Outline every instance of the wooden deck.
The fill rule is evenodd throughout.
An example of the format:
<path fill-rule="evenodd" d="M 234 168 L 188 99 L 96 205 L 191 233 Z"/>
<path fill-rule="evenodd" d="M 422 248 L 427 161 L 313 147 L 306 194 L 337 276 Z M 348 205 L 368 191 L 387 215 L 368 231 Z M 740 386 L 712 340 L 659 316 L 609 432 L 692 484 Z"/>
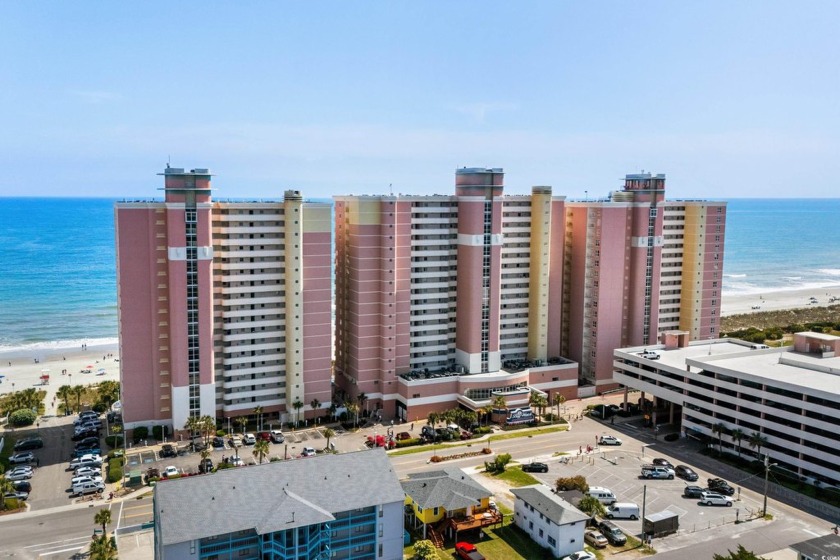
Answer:
<path fill-rule="evenodd" d="M 484 512 L 474 514 L 472 517 L 450 518 L 450 526 L 457 532 L 484 527 L 496 524 L 501 523 L 502 519 L 502 515 L 497 511 L 488 510 Z"/>

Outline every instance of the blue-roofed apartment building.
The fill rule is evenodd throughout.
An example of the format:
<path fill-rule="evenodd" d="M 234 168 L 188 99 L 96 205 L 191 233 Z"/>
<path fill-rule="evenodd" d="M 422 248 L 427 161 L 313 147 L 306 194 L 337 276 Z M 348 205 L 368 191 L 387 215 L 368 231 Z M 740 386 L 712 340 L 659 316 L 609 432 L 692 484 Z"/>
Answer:
<path fill-rule="evenodd" d="M 349 453 L 314 457 L 218 471 L 214 474 L 182 478 L 159 483 L 154 490 L 155 538 L 155 559 L 160 560 L 396 560 L 403 558 L 403 506 L 405 493 L 383 448 Z"/>

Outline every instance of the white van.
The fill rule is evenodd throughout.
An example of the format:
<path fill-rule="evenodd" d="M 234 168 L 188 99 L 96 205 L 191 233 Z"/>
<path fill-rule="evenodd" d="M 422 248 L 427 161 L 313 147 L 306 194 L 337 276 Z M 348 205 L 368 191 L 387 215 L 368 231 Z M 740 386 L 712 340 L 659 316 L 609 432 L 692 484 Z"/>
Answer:
<path fill-rule="evenodd" d="M 753 350 L 763 349 L 767 349 L 771 348 L 768 345 L 764 344 L 752 343 L 754 344 L 750 344 L 750 349 Z"/>
<path fill-rule="evenodd" d="M 95 482 L 91 481 L 89 482 L 84 482 L 76 484 L 72 486 L 72 495 L 77 496 L 89 494 L 94 493 L 100 493 L 104 492 L 105 486 L 103 482 Z"/>
<path fill-rule="evenodd" d="M 639 518 L 640 513 L 640 509 L 638 505 L 634 503 L 614 503 L 614 504 L 606 508 L 606 517 L 610 519 L 618 518 L 619 519 L 628 519 L 635 520 Z"/>
<path fill-rule="evenodd" d="M 606 488 L 600 487 L 590 487 L 586 494 L 597 499 L 603 504 L 608 506 L 613 504 L 617 501 L 615 496 L 612 491 Z"/>

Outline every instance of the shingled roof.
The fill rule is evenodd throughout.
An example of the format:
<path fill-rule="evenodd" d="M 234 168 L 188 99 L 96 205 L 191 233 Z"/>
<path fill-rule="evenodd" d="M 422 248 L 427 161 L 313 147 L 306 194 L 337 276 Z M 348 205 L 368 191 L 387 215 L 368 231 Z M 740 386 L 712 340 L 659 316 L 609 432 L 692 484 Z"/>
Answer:
<path fill-rule="evenodd" d="M 355 452 L 268 463 L 260 465 L 221 470 L 211 475 L 187 477 L 158 483 L 154 493 L 154 512 L 163 546 L 238 531 L 254 530 L 258 535 L 332 520 L 335 513 L 382 504 L 404 501 L 404 495 L 395 471 L 382 448 Z"/>
<path fill-rule="evenodd" d="M 588 520 L 589 516 L 583 513 L 575 507 L 561 498 L 552 493 L 548 486 L 540 484 L 523 487 L 510 489 L 512 493 L 557 525 L 561 525 Z"/>
<path fill-rule="evenodd" d="M 424 509 L 441 507 L 448 511 L 463 509 L 470 505 L 477 506 L 481 499 L 491 497 L 492 493 L 458 468 L 450 468 L 442 470 L 411 474 L 407 480 L 401 482 L 403 490 L 419 507 Z"/>

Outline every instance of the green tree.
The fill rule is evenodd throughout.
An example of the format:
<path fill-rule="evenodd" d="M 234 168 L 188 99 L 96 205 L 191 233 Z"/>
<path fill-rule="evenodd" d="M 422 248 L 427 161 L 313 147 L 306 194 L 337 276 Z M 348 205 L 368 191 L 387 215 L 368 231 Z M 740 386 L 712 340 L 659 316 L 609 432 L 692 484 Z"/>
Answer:
<path fill-rule="evenodd" d="M 761 448 L 767 444 L 767 437 L 758 432 L 753 432 L 749 437 L 748 441 L 748 445 L 752 448 L 757 448 L 757 456 L 761 456 Z"/>
<path fill-rule="evenodd" d="M 736 443 L 737 449 L 737 454 L 740 459 L 741 446 L 741 442 L 746 436 L 745 432 L 739 428 L 736 427 L 731 431 L 730 436 L 732 440 Z"/>
<path fill-rule="evenodd" d="M 417 560 L 440 560 L 435 546 L 430 540 L 420 540 L 415 543 L 413 547 L 414 551 L 414 558 Z"/>
<path fill-rule="evenodd" d="M 263 439 L 258 439 L 253 448 L 253 455 L 260 465 L 269 453 L 269 442 Z"/>
<path fill-rule="evenodd" d="M 233 421 L 240 427 L 242 434 L 245 434 L 245 430 L 247 425 L 247 418 L 244 416 L 239 416 Z"/>
<path fill-rule="evenodd" d="M 262 406 L 258 406 L 253 409 L 253 413 L 257 416 L 257 430 L 260 431 L 262 430 L 262 420 L 263 408 Z"/>
<path fill-rule="evenodd" d="M 581 475 L 577 475 L 572 477 L 561 477 L 555 480 L 555 484 L 556 490 L 560 491 L 573 490 L 577 490 L 583 493 L 588 492 L 589 486 L 585 478 Z"/>
<path fill-rule="evenodd" d="M 719 441 L 719 453 L 723 454 L 722 453 L 722 437 L 726 432 L 726 425 L 720 422 L 712 426 L 711 430 L 712 430 L 713 434 L 717 434 Z"/>
<path fill-rule="evenodd" d="M 728 549 L 729 554 L 725 555 L 717 554 L 713 554 L 713 560 L 768 560 L 764 557 L 757 556 L 754 552 L 746 550 L 743 545 L 739 545 L 735 552 Z"/>
<path fill-rule="evenodd" d="M 529 404 L 535 408 L 538 414 L 541 420 L 545 408 L 548 404 L 547 398 L 543 395 L 532 390 L 529 400 Z"/>
<path fill-rule="evenodd" d="M 96 525 L 101 525 L 102 529 L 103 535 L 107 534 L 107 527 L 112 521 L 111 515 L 111 511 L 107 508 L 103 508 L 96 513 L 94 517 L 94 521 Z"/>
<path fill-rule="evenodd" d="M 81 399 L 84 394 L 85 390 L 84 386 L 80 385 L 72 387 L 72 394 L 76 397 L 77 403 L 77 411 L 81 411 Z"/>
<path fill-rule="evenodd" d="M 587 495 L 580 499 L 577 505 L 579 510 L 591 516 L 595 516 L 604 517 L 606 514 L 606 510 L 603 504 L 595 497 Z"/>
<path fill-rule="evenodd" d="M 36 419 L 36 414 L 30 408 L 22 408 L 12 412 L 8 417 L 8 420 L 11 425 L 15 427 L 19 427 L 32 425 Z"/>
<path fill-rule="evenodd" d="M 69 399 L 72 394 L 72 388 L 68 385 L 63 385 L 58 388 L 57 392 L 57 396 L 64 401 L 64 405 L 65 413 L 69 412 Z"/>
<path fill-rule="evenodd" d="M 334 402 L 331 402 L 329 407 L 328 410 L 334 422 L 336 419 L 336 415 L 338 407 L 337 406 Z"/>
<path fill-rule="evenodd" d="M 366 404 L 369 399 L 369 398 L 364 392 L 360 392 L 357 396 L 356 399 L 358 403 L 360 411 L 363 410 L 367 411 L 367 409 Z"/>
<path fill-rule="evenodd" d="M 200 421 L 198 417 L 193 416 L 189 416 L 185 422 L 184 429 L 188 431 L 191 439 L 195 436 L 194 435 L 200 431 Z"/>
<path fill-rule="evenodd" d="M 120 383 L 116 381 L 106 380 L 98 384 L 96 388 L 97 398 L 100 403 L 104 404 L 106 408 L 110 408 L 112 404 L 120 399 Z"/>
<path fill-rule="evenodd" d="M 310 401 L 310 407 L 312 408 L 314 417 L 317 418 L 318 416 L 318 410 L 319 410 L 321 406 L 321 402 L 317 399 L 312 399 L 312 401 Z"/>
<path fill-rule="evenodd" d="M 296 400 L 292 403 L 292 407 L 295 409 L 296 413 L 296 425 L 299 426 L 300 418 L 300 410 L 304 407 L 304 403 L 298 398 L 296 398 Z"/>
<path fill-rule="evenodd" d="M 438 422 L 440 422 L 441 418 L 439 413 L 435 412 L 430 412 L 428 415 L 427 419 L 427 423 L 433 428 L 435 427 Z"/>
<path fill-rule="evenodd" d="M 5 476 L 0 476 L 0 510 L 5 510 L 6 505 L 5 499 L 2 498 L 3 495 L 14 490 L 14 486 L 13 481 L 8 480 Z M 2 466 L 0 466 L 0 471 L 2 471 Z"/>
<path fill-rule="evenodd" d="M 560 393 L 555 393 L 552 398 L 552 404 L 556 407 L 557 413 L 556 413 L 558 420 L 560 417 L 560 407 L 566 402 L 566 398 Z"/>
<path fill-rule="evenodd" d="M 216 432 L 216 422 L 215 418 L 209 415 L 199 417 L 197 427 L 203 438 L 205 445 L 209 445 L 210 439 Z"/>
<path fill-rule="evenodd" d="M 117 554 L 117 550 L 112 539 L 103 534 L 94 538 L 90 544 L 90 549 L 89 560 L 115 560 L 118 558 Z"/>
<path fill-rule="evenodd" d="M 211 456 L 211 450 L 208 448 L 204 448 L 199 454 L 203 464 L 204 460 L 205 460 Z"/>
<path fill-rule="evenodd" d="M 493 461 L 489 462 L 485 462 L 485 470 L 490 473 L 494 473 L 497 474 L 505 472 L 507 464 L 511 461 L 512 457 L 509 453 L 505 453 L 497 456 Z"/>
<path fill-rule="evenodd" d="M 498 410 L 502 410 L 507 411 L 507 404 L 504 396 L 500 395 L 495 395 L 492 400 L 492 405 L 493 409 Z"/>
<path fill-rule="evenodd" d="M 330 439 L 336 435 L 334 430 L 330 428 L 326 428 L 323 433 L 323 435 L 326 439 L 326 449 L 329 450 L 330 448 Z"/>
<path fill-rule="evenodd" d="M 348 414 L 353 416 L 354 420 L 354 427 L 357 427 L 358 423 L 359 405 L 354 402 L 349 401 L 344 405 L 347 410 Z"/>
<path fill-rule="evenodd" d="M 493 409 L 493 405 L 489 404 L 481 408 L 481 411 L 483 415 L 484 419 L 485 426 L 488 426 L 489 424 Z"/>

